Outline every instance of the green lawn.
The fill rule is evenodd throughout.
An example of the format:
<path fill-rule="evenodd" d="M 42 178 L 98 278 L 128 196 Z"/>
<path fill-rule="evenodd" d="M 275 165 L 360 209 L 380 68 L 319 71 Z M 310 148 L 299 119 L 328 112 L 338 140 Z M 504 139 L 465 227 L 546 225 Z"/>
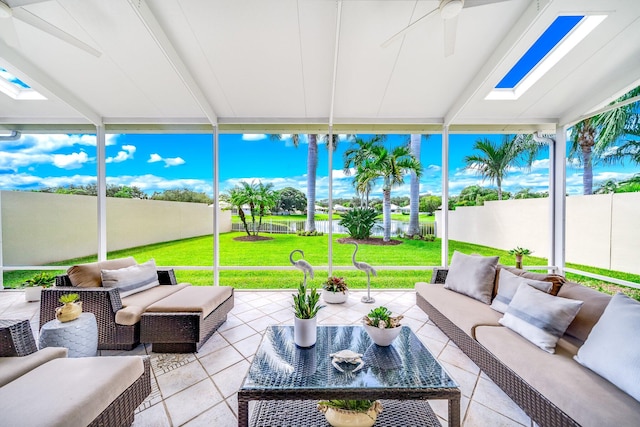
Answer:
<path fill-rule="evenodd" d="M 233 239 L 246 234 L 235 232 L 220 234 L 220 261 L 222 267 L 267 266 L 290 266 L 289 253 L 296 248 L 304 251 L 306 260 L 316 267 L 328 265 L 328 236 L 303 237 L 289 234 L 268 235 L 272 240 L 252 242 L 241 242 Z M 371 279 L 372 288 L 413 288 L 416 281 L 430 281 L 431 270 L 385 270 L 383 266 L 435 266 L 440 264 L 441 243 L 438 238 L 435 242 L 404 240 L 402 244 L 395 246 L 360 245 L 357 260 L 366 262 L 378 268 L 378 276 Z M 109 259 L 132 255 L 140 263 L 154 257 L 158 265 L 203 266 L 209 270 L 176 270 L 177 280 L 200 285 L 210 285 L 214 279 L 211 269 L 213 254 L 213 236 L 199 237 L 138 247 L 109 253 Z M 303 277 L 301 271 L 247 270 L 220 270 L 220 283 L 240 289 L 294 289 Z M 350 266 L 354 245 L 337 243 L 337 239 L 345 236 L 333 235 L 333 255 L 334 275 L 344 276 L 352 288 L 366 288 L 366 274 L 355 270 L 340 270 L 340 266 Z M 456 250 L 468 254 L 499 255 L 501 264 L 515 265 L 515 258 L 506 251 L 462 242 L 450 241 L 449 256 Z M 640 283 L 640 275 L 636 275 L 568 264 L 570 267 Z M 15 271 L 4 274 L 5 287 L 15 287 L 37 272 L 31 271 Z M 610 292 L 619 289 L 570 274 L 570 280 L 578 280 Z M 315 279 L 308 281 L 313 286 L 320 286 L 327 276 L 327 270 L 316 269 Z M 71 265 L 96 260 L 95 256 L 63 261 L 53 265 Z M 547 265 L 547 259 L 529 256 L 525 260 L 525 265 Z M 293 258 L 298 260 L 299 253 Z"/>

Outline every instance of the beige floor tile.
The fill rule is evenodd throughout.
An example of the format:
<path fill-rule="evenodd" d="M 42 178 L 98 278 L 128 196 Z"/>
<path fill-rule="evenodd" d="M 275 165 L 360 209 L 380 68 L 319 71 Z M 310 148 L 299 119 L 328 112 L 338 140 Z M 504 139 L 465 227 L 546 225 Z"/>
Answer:
<path fill-rule="evenodd" d="M 244 323 L 246 323 L 255 319 L 263 317 L 266 313 L 258 309 L 254 308 L 252 308 L 252 309 L 239 314 L 235 315 L 237 319 L 238 319 Z"/>
<path fill-rule="evenodd" d="M 198 361 L 195 361 L 163 374 L 156 377 L 159 387 L 163 397 L 166 398 L 189 387 L 198 382 L 199 382 L 208 376 L 206 371 Z"/>
<path fill-rule="evenodd" d="M 270 325 L 274 325 L 279 323 L 279 321 L 269 316 L 264 316 L 246 323 L 249 326 L 257 332 L 262 334 L 266 328 Z"/>
<path fill-rule="evenodd" d="M 244 360 L 239 362 L 212 376 L 214 382 L 222 394 L 225 398 L 230 396 L 237 392 L 242 384 L 250 365 L 247 361 Z"/>
<path fill-rule="evenodd" d="M 163 403 L 159 403 L 135 415 L 134 421 L 131 427 L 171 427 L 171 423 L 169 419 Z"/>
<path fill-rule="evenodd" d="M 449 374 L 460 387 L 461 392 L 463 396 L 471 397 L 472 396 L 478 380 L 478 375 L 469 372 L 454 365 L 448 363 L 440 359 L 441 364 Z"/>
<path fill-rule="evenodd" d="M 245 357 L 233 347 L 229 346 L 213 352 L 203 357 L 199 358 L 200 362 L 204 367 L 209 375 L 213 375 L 242 360 Z"/>
<path fill-rule="evenodd" d="M 217 351 L 231 344 L 218 332 L 215 332 L 201 347 L 196 354 L 198 358 L 201 358 L 212 352 Z"/>
<path fill-rule="evenodd" d="M 239 341 L 233 344 L 233 345 L 244 357 L 248 357 L 255 354 L 262 339 L 262 335 L 257 333 L 249 337 Z"/>
<path fill-rule="evenodd" d="M 230 313 L 227 317 L 227 320 L 218 328 L 217 332 L 223 332 L 227 330 L 232 329 L 239 326 L 244 325 L 244 322 L 236 317 L 236 316 Z"/>
<path fill-rule="evenodd" d="M 445 361 L 449 363 L 474 374 L 479 374 L 480 370 L 466 355 L 451 342 L 449 342 L 445 348 L 441 353 L 439 357 L 439 361 Z"/>
<path fill-rule="evenodd" d="M 441 342 L 445 344 L 449 342 L 449 337 L 445 334 L 438 328 L 432 324 L 426 322 L 419 330 L 415 331 L 416 335 L 420 336 L 424 336 Z"/>
<path fill-rule="evenodd" d="M 256 333 L 256 331 L 252 328 L 243 323 L 233 328 L 222 331 L 219 332 L 226 340 L 232 344 L 248 337 Z"/>
<path fill-rule="evenodd" d="M 184 425 L 186 427 L 210 427 L 214 426 L 218 427 L 235 426 L 237 425 L 237 418 L 225 401 L 223 401 L 195 418 Z"/>
<path fill-rule="evenodd" d="M 481 404 L 472 401 L 467 412 L 467 415 L 464 421 L 464 426 L 471 427 L 522 427 L 523 425 L 492 410 Z"/>
<path fill-rule="evenodd" d="M 224 400 L 220 393 L 209 378 L 208 378 L 164 400 L 173 425 L 178 426 L 183 424 L 196 417 Z"/>
<path fill-rule="evenodd" d="M 290 322 L 292 325 L 293 323 L 294 312 L 292 308 L 284 308 L 281 310 L 270 314 L 270 318 L 271 317 L 275 319 L 280 323 L 285 322 Z"/>
<path fill-rule="evenodd" d="M 474 401 L 483 405 L 497 412 L 522 424 L 529 425 L 530 423 L 530 419 L 522 409 L 518 406 L 494 383 L 490 380 L 481 377 L 477 385 L 474 396 Z"/>

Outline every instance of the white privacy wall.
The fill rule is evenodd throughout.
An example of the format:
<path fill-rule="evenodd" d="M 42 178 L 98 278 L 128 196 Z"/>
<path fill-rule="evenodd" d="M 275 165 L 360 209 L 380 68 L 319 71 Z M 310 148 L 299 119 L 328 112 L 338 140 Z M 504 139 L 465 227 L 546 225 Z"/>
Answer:
<path fill-rule="evenodd" d="M 41 193 L 0 191 L 2 211 L 2 245 L 4 265 L 37 265 L 95 254 L 97 250 L 97 199 L 93 196 L 83 196 Z M 117 198 L 107 198 L 107 250 L 111 251 L 154 243 L 213 234 L 213 208 L 205 204 Z M 231 211 L 221 211 L 220 232 L 231 231 Z"/>
<path fill-rule="evenodd" d="M 566 214 L 566 262 L 640 274 L 640 193 L 620 193 L 614 194 L 567 197 Z M 507 250 L 519 246 L 533 250 L 535 256 L 548 257 L 550 236 L 549 225 L 549 199 L 534 199 L 494 201 L 485 202 L 485 206 L 467 207 L 459 207 L 449 213 L 449 239 L 483 245 Z M 440 222 L 441 212 L 437 211 L 435 220 Z M 439 237 L 441 237 L 441 227 L 437 227 Z"/>

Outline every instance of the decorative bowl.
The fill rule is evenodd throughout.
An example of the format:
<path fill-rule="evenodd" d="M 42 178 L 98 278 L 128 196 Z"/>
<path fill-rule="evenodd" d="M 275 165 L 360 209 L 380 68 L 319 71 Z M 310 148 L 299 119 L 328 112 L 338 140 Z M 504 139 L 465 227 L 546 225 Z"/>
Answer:
<path fill-rule="evenodd" d="M 385 347 L 391 345 L 400 333 L 402 327 L 388 328 L 383 329 L 376 327 L 370 325 L 364 324 L 364 327 L 367 332 L 369 336 L 376 345 Z"/>

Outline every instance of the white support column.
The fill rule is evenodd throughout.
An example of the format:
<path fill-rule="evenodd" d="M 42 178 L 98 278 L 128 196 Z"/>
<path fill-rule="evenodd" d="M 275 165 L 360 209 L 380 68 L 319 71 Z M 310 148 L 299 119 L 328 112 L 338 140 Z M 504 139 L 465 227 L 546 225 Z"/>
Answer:
<path fill-rule="evenodd" d="M 448 203 L 449 197 L 448 193 L 449 187 L 449 127 L 445 125 L 442 132 L 442 193 L 441 216 L 442 224 L 437 225 L 441 231 L 441 265 L 447 268 L 448 264 Z"/>
<path fill-rule="evenodd" d="M 104 125 L 97 125 L 96 130 L 97 171 L 97 210 L 98 232 L 98 261 L 103 261 L 107 259 L 107 218 L 106 195 L 106 148 L 105 129 Z"/>
<path fill-rule="evenodd" d="M 2 214 L 1 216 L 2 208 L 2 193 L 0 190 L 0 290 L 4 289 L 3 283 L 4 275 L 4 266 L 3 251 L 2 249 L 3 245 L 2 222 Z"/>
<path fill-rule="evenodd" d="M 212 143 L 213 141 L 213 181 L 214 195 L 213 193 L 214 203 L 213 244 L 213 253 L 214 257 L 213 262 L 213 272 L 214 286 L 219 286 L 219 273 L 220 259 L 219 242 L 220 244 L 219 235 L 220 212 L 221 214 L 219 199 L 219 135 L 217 126 L 213 126 Z"/>
<path fill-rule="evenodd" d="M 332 242 L 333 238 L 332 223 L 332 200 L 333 178 L 332 174 L 333 160 L 333 127 L 332 125 L 329 126 L 328 143 L 328 173 L 329 179 L 328 192 L 329 190 L 328 199 L 329 206 L 328 213 L 328 228 L 329 226 L 328 235 L 328 276 L 331 276 L 333 268 L 332 261 L 332 249 L 333 247 Z"/>
<path fill-rule="evenodd" d="M 550 155 L 549 180 L 550 220 L 550 253 L 548 261 L 548 265 L 558 267 L 560 273 L 564 271 L 565 263 L 566 197 L 566 141 L 567 127 L 565 126 L 557 127 L 556 134 L 555 143 L 550 143 L 549 151 Z"/>

